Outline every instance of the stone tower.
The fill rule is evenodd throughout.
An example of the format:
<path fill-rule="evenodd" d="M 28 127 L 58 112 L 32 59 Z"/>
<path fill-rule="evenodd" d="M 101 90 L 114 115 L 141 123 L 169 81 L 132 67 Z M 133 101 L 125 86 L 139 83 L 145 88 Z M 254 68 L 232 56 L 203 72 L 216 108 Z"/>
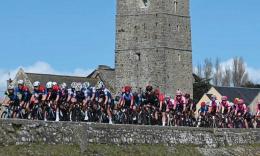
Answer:
<path fill-rule="evenodd" d="M 155 87 L 159 87 L 164 93 L 173 95 L 177 89 L 181 89 L 182 91 L 192 93 L 193 88 L 192 85 L 193 80 L 192 73 L 192 57 L 191 34 L 191 29 L 189 7 L 189 0 L 117 0 L 116 33 L 116 56 L 115 60 L 116 80 L 115 88 L 118 92 L 123 85 L 131 85 L 135 91 L 140 88 L 143 88 L 149 84 Z"/>

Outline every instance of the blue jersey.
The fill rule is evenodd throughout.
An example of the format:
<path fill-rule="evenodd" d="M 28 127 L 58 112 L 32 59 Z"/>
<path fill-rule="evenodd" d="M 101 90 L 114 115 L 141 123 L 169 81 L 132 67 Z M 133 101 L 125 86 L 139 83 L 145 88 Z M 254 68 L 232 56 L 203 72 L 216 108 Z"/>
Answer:
<path fill-rule="evenodd" d="M 19 106 L 19 97 L 15 94 L 9 94 L 8 97 L 10 100 L 11 101 L 12 101 L 14 106 Z"/>
<path fill-rule="evenodd" d="M 131 101 L 133 98 L 133 94 L 131 93 L 126 94 L 128 93 L 124 93 L 122 96 L 122 98 L 126 101 Z"/>
<path fill-rule="evenodd" d="M 202 113 L 207 113 L 208 111 L 208 106 L 203 106 L 205 107 L 202 107 L 198 110 Z"/>
<path fill-rule="evenodd" d="M 109 104 L 112 100 L 112 95 L 110 91 L 106 88 L 104 88 L 104 89 L 96 91 L 96 95 L 95 93 L 96 97 L 96 101 L 98 101 L 100 99 L 105 99 L 105 97 L 108 97 L 108 102 Z"/>
<path fill-rule="evenodd" d="M 96 90 L 95 87 L 90 87 L 84 90 L 85 95 L 87 98 L 91 98 L 93 95 L 94 94 L 95 95 L 96 94 Z"/>
<path fill-rule="evenodd" d="M 25 86 L 24 86 L 20 88 L 19 87 L 15 88 L 15 91 L 14 91 L 16 95 L 21 95 L 21 101 L 28 102 L 29 102 L 30 98 L 31 98 L 31 94 L 29 88 Z"/>

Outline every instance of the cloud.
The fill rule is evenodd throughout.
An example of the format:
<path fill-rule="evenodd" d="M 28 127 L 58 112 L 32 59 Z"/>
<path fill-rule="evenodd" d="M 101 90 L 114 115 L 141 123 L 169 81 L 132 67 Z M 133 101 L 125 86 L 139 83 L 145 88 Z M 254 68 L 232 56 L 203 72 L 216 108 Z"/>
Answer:
<path fill-rule="evenodd" d="M 48 74 L 64 75 L 79 76 L 86 76 L 92 72 L 94 70 L 90 69 L 85 69 L 77 68 L 72 71 L 68 71 L 62 72 L 55 69 L 49 64 L 45 62 L 41 61 L 39 61 L 29 66 L 24 66 L 26 67 L 20 66 L 14 69 L 8 70 L 4 69 L 0 69 L 0 98 L 3 94 L 6 88 L 6 81 L 10 78 L 12 78 L 13 79 L 20 68 L 22 68 L 27 72 L 33 73 Z M 10 77 L 9 75 L 10 72 Z"/>

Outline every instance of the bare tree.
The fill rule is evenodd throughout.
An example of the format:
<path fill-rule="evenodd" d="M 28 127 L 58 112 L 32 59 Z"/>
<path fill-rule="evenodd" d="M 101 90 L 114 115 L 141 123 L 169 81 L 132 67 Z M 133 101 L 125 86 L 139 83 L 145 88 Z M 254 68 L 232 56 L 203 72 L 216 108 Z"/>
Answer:
<path fill-rule="evenodd" d="M 244 61 L 242 57 L 237 57 L 233 59 L 232 77 L 233 84 L 235 87 L 239 87 L 243 85 L 247 82 L 249 78 L 248 79 L 248 75 L 246 71 L 246 67 Z"/>
<path fill-rule="evenodd" d="M 204 65 L 203 69 L 204 77 L 207 79 L 211 79 L 212 78 L 213 70 L 213 64 L 211 59 L 208 58 L 204 60 Z"/>
<path fill-rule="evenodd" d="M 232 71 L 230 67 L 228 66 L 226 66 L 225 69 L 222 79 L 222 86 L 231 86 Z"/>
<path fill-rule="evenodd" d="M 222 84 L 222 76 L 223 76 L 221 67 L 220 63 L 220 59 L 218 57 L 215 62 L 215 67 L 214 65 L 215 71 L 213 77 L 213 84 L 216 86 L 221 86 Z"/>
<path fill-rule="evenodd" d="M 201 78 L 203 77 L 202 71 L 202 67 L 200 63 L 199 64 L 198 62 L 197 67 L 195 72 L 197 75 L 198 76 Z"/>

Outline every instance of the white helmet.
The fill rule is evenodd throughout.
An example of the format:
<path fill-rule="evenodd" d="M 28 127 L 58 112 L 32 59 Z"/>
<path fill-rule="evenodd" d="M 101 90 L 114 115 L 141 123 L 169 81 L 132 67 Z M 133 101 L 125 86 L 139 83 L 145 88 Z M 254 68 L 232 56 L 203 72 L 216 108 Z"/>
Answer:
<path fill-rule="evenodd" d="M 40 82 L 39 81 L 35 81 L 33 84 L 34 87 L 39 87 L 40 86 Z"/>
<path fill-rule="evenodd" d="M 76 90 L 77 91 L 81 91 L 82 89 L 82 84 L 80 83 L 76 83 L 75 91 Z"/>
<path fill-rule="evenodd" d="M 61 86 L 62 89 L 66 89 L 67 85 L 66 83 L 62 83 Z"/>
<path fill-rule="evenodd" d="M 57 82 L 52 82 L 53 87 L 54 86 L 57 85 Z"/>
<path fill-rule="evenodd" d="M 13 84 L 9 84 L 8 86 L 8 90 L 14 90 L 14 85 Z"/>
<path fill-rule="evenodd" d="M 102 89 L 104 87 L 104 83 L 101 81 L 100 80 L 97 84 L 97 89 Z"/>
<path fill-rule="evenodd" d="M 53 86 L 53 82 L 50 81 L 46 83 L 46 87 L 47 89 L 51 89 Z"/>
<path fill-rule="evenodd" d="M 72 82 L 71 84 L 71 88 L 75 89 L 77 84 L 76 82 Z"/>
<path fill-rule="evenodd" d="M 90 83 L 88 82 L 84 82 L 82 85 L 83 88 L 86 89 L 90 87 Z"/>
<path fill-rule="evenodd" d="M 24 85 L 24 81 L 22 80 L 18 80 L 17 84 L 18 82 L 18 85 Z"/>

